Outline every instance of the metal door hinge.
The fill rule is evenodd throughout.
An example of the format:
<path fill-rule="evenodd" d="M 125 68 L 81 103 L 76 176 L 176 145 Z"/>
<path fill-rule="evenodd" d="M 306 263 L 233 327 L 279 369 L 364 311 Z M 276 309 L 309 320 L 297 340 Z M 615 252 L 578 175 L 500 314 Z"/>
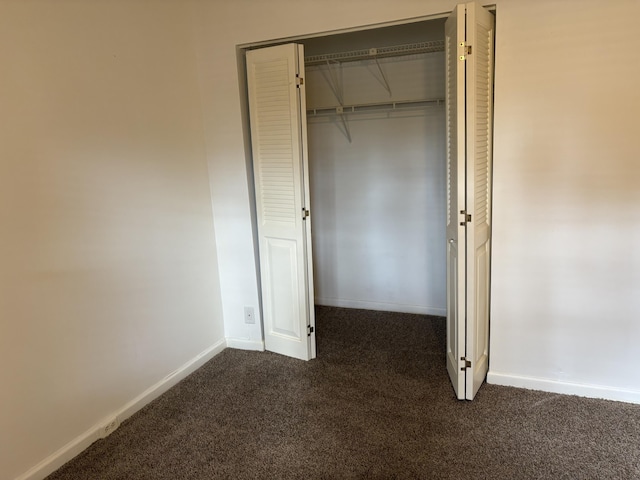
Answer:
<path fill-rule="evenodd" d="M 464 47 L 464 54 L 459 57 L 460 60 L 462 61 L 466 60 L 466 58 L 467 56 L 472 54 L 472 46 L 468 45 L 464 45 L 466 44 L 464 42 L 460 42 L 460 46 L 463 47 Z"/>
<path fill-rule="evenodd" d="M 308 209 L 303 208 L 302 210 L 303 214 L 303 220 L 306 220 L 307 217 L 309 217 L 310 213 Z"/>
<path fill-rule="evenodd" d="M 296 74 L 296 85 L 298 89 L 301 85 L 304 85 L 304 78 L 299 76 L 299 74 Z"/>
<path fill-rule="evenodd" d="M 467 214 L 466 211 L 467 210 L 461 210 L 460 213 L 463 217 L 463 219 L 460 223 L 461 226 L 466 226 L 466 224 L 471 222 L 472 218 L 471 214 Z"/>
<path fill-rule="evenodd" d="M 307 328 L 308 332 L 308 336 L 312 336 L 311 335 L 314 331 L 314 327 L 313 327 L 309 325 L 308 326 Z"/>
<path fill-rule="evenodd" d="M 467 368 L 471 368 L 471 361 L 466 359 L 466 357 L 461 357 L 460 360 L 464 362 L 464 366 L 461 367 L 461 371 L 463 371 L 467 369 Z"/>

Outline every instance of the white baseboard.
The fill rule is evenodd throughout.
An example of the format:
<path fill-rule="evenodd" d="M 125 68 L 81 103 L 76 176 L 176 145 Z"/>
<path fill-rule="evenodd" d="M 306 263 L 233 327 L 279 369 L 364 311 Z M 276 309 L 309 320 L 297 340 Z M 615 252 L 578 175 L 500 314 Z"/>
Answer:
<path fill-rule="evenodd" d="M 264 341 L 260 340 L 251 340 L 234 338 L 226 337 L 226 343 L 228 348 L 232 348 L 244 350 L 261 351 L 265 351 Z"/>
<path fill-rule="evenodd" d="M 15 479 L 16 480 L 42 480 L 83 451 L 96 441 L 112 433 L 122 422 L 185 378 L 221 352 L 226 348 L 226 341 L 223 339 L 205 350 L 116 411 L 64 446 Z"/>
<path fill-rule="evenodd" d="M 498 385 L 515 387 L 564 394 L 617 401 L 640 404 L 640 391 L 597 385 L 572 383 L 533 377 L 522 376 L 492 372 L 490 371 L 487 376 L 487 383 Z"/>
<path fill-rule="evenodd" d="M 440 316 L 446 316 L 446 308 L 442 308 L 429 306 L 415 305 L 410 305 L 382 302 L 371 302 L 367 301 L 343 299 L 320 297 L 315 297 L 315 304 L 325 306 L 332 306 L 337 307 L 384 311 L 407 313 Z"/>

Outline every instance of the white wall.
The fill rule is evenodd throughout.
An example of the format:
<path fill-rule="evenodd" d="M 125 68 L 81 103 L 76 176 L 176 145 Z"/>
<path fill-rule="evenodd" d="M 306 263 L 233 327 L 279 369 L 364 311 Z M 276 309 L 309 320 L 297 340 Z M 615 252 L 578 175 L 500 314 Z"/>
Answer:
<path fill-rule="evenodd" d="M 631 59 L 640 4 L 635 0 L 595 1 L 497 0 L 494 174 L 495 183 L 491 347 L 491 377 L 492 381 L 640 401 L 640 373 L 635 366 L 640 335 L 639 306 L 640 257 L 634 253 L 640 230 L 637 214 L 640 147 L 636 140 L 640 98 L 637 88 L 640 65 Z M 307 34 L 450 11 L 456 0 L 416 1 L 412 0 L 328 2 L 273 0 L 269 2 L 198 3 L 194 14 L 199 30 L 203 106 L 209 118 L 205 130 L 213 189 L 213 203 L 227 336 L 260 339 L 260 327 L 243 325 L 242 305 L 256 303 L 258 295 L 238 83 L 238 72 L 234 48 L 239 44 Z"/>
<path fill-rule="evenodd" d="M 0 479 L 12 479 L 34 467 L 31 478 L 40 478 L 51 465 L 91 439 L 97 425 L 117 412 L 128 415 L 149 389 L 211 347 L 224 342 L 207 166 L 205 158 L 197 73 L 189 12 L 178 2 L 82 2 L 62 1 L 2 1 L 0 7 L 0 324 Z"/>
<path fill-rule="evenodd" d="M 640 402 L 640 371 L 635 367 L 640 351 L 640 256 L 636 253 L 640 236 L 640 218 L 636 208 L 640 201 L 640 146 L 638 142 L 640 106 L 640 63 L 631 60 L 627 50 L 637 31 L 640 2 L 618 0 L 610 2 L 505 2 L 498 12 L 496 64 L 494 248 L 491 341 L 491 380 L 503 383 L 535 385 L 545 389 L 559 389 Z"/>
<path fill-rule="evenodd" d="M 310 169 L 315 298 L 316 304 L 440 315 L 446 315 L 445 206 L 445 112 L 443 104 L 422 109 L 391 112 L 373 112 L 346 115 L 352 140 L 350 144 L 339 116 L 308 116 L 309 165 Z M 444 53 L 432 53 L 379 60 L 391 88 L 392 96 L 382 85 L 377 67 L 369 61 L 343 64 L 342 73 L 345 105 L 418 99 L 444 99 Z M 306 69 L 307 108 L 334 107 L 338 104 L 327 81 L 329 74 L 325 65 Z M 347 50 L 354 48 L 346 44 L 342 47 Z"/>

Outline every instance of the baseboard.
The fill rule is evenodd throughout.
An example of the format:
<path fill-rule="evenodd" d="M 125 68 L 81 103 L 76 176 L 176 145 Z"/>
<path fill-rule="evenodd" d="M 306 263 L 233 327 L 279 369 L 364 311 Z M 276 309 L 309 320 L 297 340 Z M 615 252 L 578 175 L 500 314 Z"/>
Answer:
<path fill-rule="evenodd" d="M 234 338 L 226 337 L 226 343 L 228 348 L 232 348 L 244 350 L 261 351 L 265 351 L 264 342 L 261 340 L 251 340 Z"/>
<path fill-rule="evenodd" d="M 508 386 L 564 394 L 625 402 L 629 403 L 640 404 L 640 391 L 597 385 L 573 383 L 541 378 L 522 376 L 492 372 L 490 371 L 487 376 L 487 383 L 504 386 Z"/>
<path fill-rule="evenodd" d="M 315 304 L 323 306 L 330 306 L 348 308 L 354 308 L 368 310 L 372 310 L 419 314 L 437 316 L 446 316 L 446 308 L 417 305 L 410 305 L 382 302 L 373 302 L 358 300 L 341 299 L 321 297 L 315 297 Z"/>
<path fill-rule="evenodd" d="M 105 437 L 114 431 L 122 422 L 185 378 L 221 352 L 226 348 L 226 341 L 223 339 L 205 350 L 125 405 L 58 450 L 18 477 L 14 480 L 41 480 L 65 464 L 98 440 Z"/>
<path fill-rule="evenodd" d="M 121 421 L 125 420 L 149 403 L 161 395 L 223 351 L 227 347 L 225 339 L 222 339 L 167 376 L 155 385 L 151 387 L 133 400 L 124 406 L 118 415 Z"/>

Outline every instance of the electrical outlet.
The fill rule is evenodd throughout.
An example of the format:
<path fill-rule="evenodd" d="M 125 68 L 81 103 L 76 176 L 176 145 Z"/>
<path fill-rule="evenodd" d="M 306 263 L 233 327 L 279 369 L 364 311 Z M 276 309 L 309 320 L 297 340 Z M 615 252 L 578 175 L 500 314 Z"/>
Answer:
<path fill-rule="evenodd" d="M 244 308 L 245 324 L 255 324 L 255 317 L 254 308 L 249 306 L 245 306 Z"/>
<path fill-rule="evenodd" d="M 107 422 L 103 427 L 103 438 L 109 435 L 119 427 L 119 422 L 116 416 L 114 418 Z"/>

